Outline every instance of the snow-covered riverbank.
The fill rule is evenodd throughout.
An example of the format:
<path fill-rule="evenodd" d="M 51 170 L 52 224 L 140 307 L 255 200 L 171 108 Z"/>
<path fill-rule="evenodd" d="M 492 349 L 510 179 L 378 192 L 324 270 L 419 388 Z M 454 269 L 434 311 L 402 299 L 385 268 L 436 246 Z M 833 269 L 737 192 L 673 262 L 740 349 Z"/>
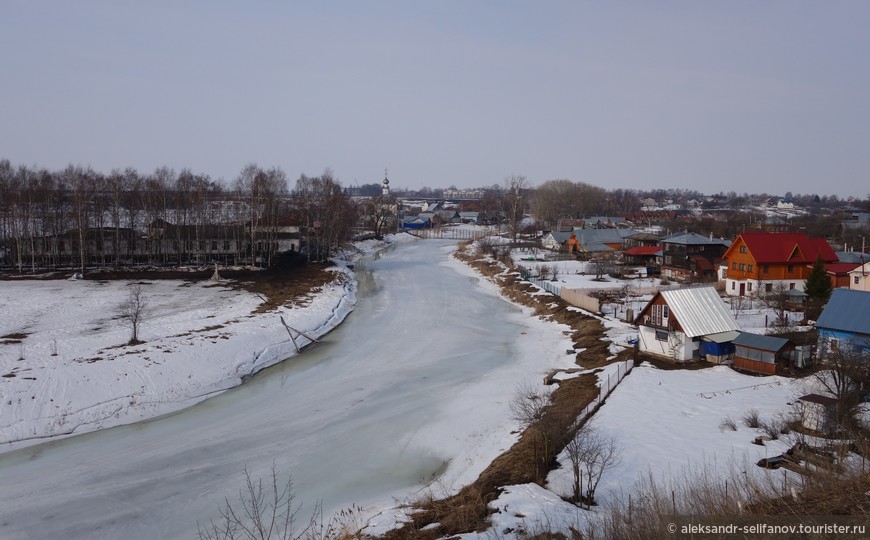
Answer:
<path fill-rule="evenodd" d="M 403 236 L 359 244 L 360 251 L 346 257 L 333 268 L 336 280 L 308 297 L 303 305 L 285 306 L 265 313 L 251 314 L 263 299 L 252 293 L 233 289 L 228 282 L 159 280 L 139 282 L 149 309 L 140 329 L 140 345 L 126 345 L 131 331 L 117 315 L 118 307 L 129 295 L 129 281 L 71 280 L 0 282 L 0 337 L 0 360 L 0 453 L 58 437 L 144 420 L 185 408 L 241 383 L 244 377 L 296 354 L 295 347 L 281 321 L 282 316 L 289 326 L 317 339 L 334 328 L 351 312 L 356 301 L 356 280 L 346 263 L 394 243 Z M 308 340 L 296 337 L 297 344 L 304 345 Z"/>

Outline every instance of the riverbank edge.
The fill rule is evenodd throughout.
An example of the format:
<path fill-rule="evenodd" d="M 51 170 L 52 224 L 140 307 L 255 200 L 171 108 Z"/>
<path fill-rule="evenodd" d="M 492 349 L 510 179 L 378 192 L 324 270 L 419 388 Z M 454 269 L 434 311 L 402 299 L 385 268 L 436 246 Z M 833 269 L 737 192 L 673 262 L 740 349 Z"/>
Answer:
<path fill-rule="evenodd" d="M 489 517 L 495 510 L 488 505 L 501 494 L 505 486 L 535 483 L 545 488 L 547 470 L 542 476 L 535 458 L 540 450 L 537 439 L 537 426 L 533 424 L 520 433 L 518 441 L 488 465 L 475 481 L 446 497 L 425 497 L 409 503 L 405 509 L 405 522 L 376 536 L 386 540 L 394 540 L 450 538 L 466 533 L 487 531 L 491 525 Z M 624 351 L 616 355 L 611 354 L 605 328 L 599 319 L 572 308 L 561 298 L 542 293 L 538 288 L 523 280 L 511 265 L 483 253 L 472 251 L 470 242 L 460 243 L 453 256 L 495 286 L 501 296 L 511 303 L 533 310 L 533 315 L 548 321 L 568 325 L 573 331 L 571 338 L 575 345 L 576 354 L 575 362 L 579 368 L 591 370 L 610 363 L 622 361 L 630 357 L 630 351 Z M 584 409 L 599 396 L 598 377 L 593 371 L 553 383 L 558 387 L 551 393 L 551 403 L 546 414 L 558 417 L 559 429 L 566 432 L 577 425 L 576 420 Z M 364 528 L 351 532 L 351 536 L 367 536 Z M 554 446 L 551 450 L 553 460 L 563 448 Z"/>
<path fill-rule="evenodd" d="M 291 359 L 305 352 L 305 346 L 297 353 L 290 339 L 262 344 L 250 361 L 242 362 L 224 371 L 222 378 L 203 382 L 199 393 L 157 403 L 131 404 L 124 408 L 122 416 L 115 410 L 111 410 L 106 414 L 76 423 L 70 429 L 36 434 L 28 437 L 12 438 L 0 442 L 0 455 L 71 437 L 137 423 L 153 421 L 165 416 L 177 413 L 242 385 L 257 373 Z M 337 303 L 322 320 L 315 330 L 305 331 L 309 336 L 318 339 L 326 335 L 340 325 L 355 308 L 358 285 L 353 268 L 355 263 L 363 258 L 394 247 L 401 241 L 392 235 L 381 241 L 354 244 L 352 249 L 345 249 L 332 260 L 333 266 L 328 269 L 336 274 L 332 280 L 326 281 L 321 286 L 341 286 L 343 290 Z M 279 305 L 270 305 L 268 309 L 251 315 L 253 321 L 273 317 L 278 309 L 302 298 L 311 298 L 313 302 L 324 301 L 313 289 Z M 249 292 L 242 283 L 234 283 L 230 286 Z M 262 304 L 271 304 L 267 297 Z M 306 309 L 295 305 L 293 309 Z M 126 394 L 117 397 L 124 400 Z M 95 408 L 101 404 L 92 404 Z"/>

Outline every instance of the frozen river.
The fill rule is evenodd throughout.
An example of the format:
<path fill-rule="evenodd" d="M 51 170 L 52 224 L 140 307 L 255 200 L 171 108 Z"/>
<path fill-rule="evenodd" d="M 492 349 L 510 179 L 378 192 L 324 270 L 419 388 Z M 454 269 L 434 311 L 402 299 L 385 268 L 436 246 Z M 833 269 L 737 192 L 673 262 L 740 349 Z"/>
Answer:
<path fill-rule="evenodd" d="M 534 320 L 484 287 L 449 256 L 453 244 L 444 240 L 409 243 L 357 265 L 360 286 L 358 306 L 345 323 L 308 352 L 264 372 L 242 386 L 186 410 L 155 420 L 65 439 L 0 455 L 0 539 L 195 538 L 197 523 L 215 518 L 225 495 L 233 499 L 244 482 L 243 469 L 267 480 L 273 463 L 282 474 L 291 474 L 304 513 L 322 500 L 325 517 L 354 503 L 370 508 L 387 508 L 395 498 L 410 497 L 435 477 L 449 488 L 474 478 L 490 460 L 513 441 L 507 410 L 513 389 L 519 380 L 539 380 L 570 344 L 557 327 Z"/>

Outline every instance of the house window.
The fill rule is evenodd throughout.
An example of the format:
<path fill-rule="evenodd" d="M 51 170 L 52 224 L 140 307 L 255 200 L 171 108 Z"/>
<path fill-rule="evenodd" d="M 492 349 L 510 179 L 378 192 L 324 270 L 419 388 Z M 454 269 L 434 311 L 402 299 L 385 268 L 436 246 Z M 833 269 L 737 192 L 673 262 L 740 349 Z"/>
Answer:
<path fill-rule="evenodd" d="M 748 272 L 752 272 L 753 270 L 753 265 L 751 264 L 749 264 L 747 268 Z"/>
<path fill-rule="evenodd" d="M 753 290 L 753 286 L 752 282 L 748 282 L 748 291 L 752 292 L 751 291 Z"/>
<path fill-rule="evenodd" d="M 795 288 L 795 283 L 790 283 L 789 286 L 789 290 L 794 290 Z"/>
<path fill-rule="evenodd" d="M 773 290 L 773 284 L 769 283 L 766 283 L 765 286 L 765 292 L 768 293 L 772 292 Z"/>
<path fill-rule="evenodd" d="M 230 241 L 226 240 L 223 243 L 223 249 L 228 252 L 230 249 Z"/>
<path fill-rule="evenodd" d="M 732 265 L 732 270 L 737 270 L 738 266 L 739 265 L 735 262 L 733 262 Z"/>
<path fill-rule="evenodd" d="M 652 305 L 651 318 L 651 323 L 656 326 L 661 326 L 662 320 L 662 305 L 658 304 Z"/>
<path fill-rule="evenodd" d="M 761 270 L 764 274 L 768 273 L 768 265 L 766 264 L 762 265 L 761 266 Z"/>
<path fill-rule="evenodd" d="M 661 341 L 668 341 L 668 335 L 667 331 L 657 330 L 655 334 L 656 340 Z"/>
<path fill-rule="evenodd" d="M 736 282 L 733 282 L 732 280 L 731 285 L 731 289 L 734 290 L 735 290 L 736 286 Z"/>
<path fill-rule="evenodd" d="M 745 264 L 741 263 L 739 265 L 739 270 L 744 271 L 745 271 Z"/>
<path fill-rule="evenodd" d="M 746 253 L 747 251 L 746 246 L 740 246 L 739 251 L 741 253 Z"/>
<path fill-rule="evenodd" d="M 669 306 L 665 305 L 662 308 L 662 315 L 663 319 L 667 319 L 669 316 Z"/>
<path fill-rule="evenodd" d="M 211 250 L 213 251 L 217 251 L 218 248 L 218 244 L 216 240 L 213 240 L 211 243 Z"/>
<path fill-rule="evenodd" d="M 793 273 L 793 265 L 787 265 L 787 272 L 791 273 L 792 271 Z"/>
<path fill-rule="evenodd" d="M 859 277 L 860 276 L 856 275 L 853 278 L 853 283 L 857 285 L 858 283 L 859 285 Z"/>

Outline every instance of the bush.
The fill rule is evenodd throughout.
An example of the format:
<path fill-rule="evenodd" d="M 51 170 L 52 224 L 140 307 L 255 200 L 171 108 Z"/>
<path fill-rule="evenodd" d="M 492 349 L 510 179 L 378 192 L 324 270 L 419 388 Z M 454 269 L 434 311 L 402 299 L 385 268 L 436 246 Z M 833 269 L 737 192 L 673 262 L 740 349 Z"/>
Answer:
<path fill-rule="evenodd" d="M 776 420 L 772 420 L 768 422 L 760 422 L 759 427 L 773 440 L 777 440 L 782 431 L 782 422 Z"/>
<path fill-rule="evenodd" d="M 754 428 L 759 428 L 761 423 L 758 410 L 753 408 L 745 413 L 742 419 L 744 423 L 747 427 Z"/>
<path fill-rule="evenodd" d="M 722 421 L 719 426 L 720 430 L 723 431 L 729 430 L 733 431 L 737 431 L 737 426 L 734 420 L 729 417 L 725 417 Z"/>

